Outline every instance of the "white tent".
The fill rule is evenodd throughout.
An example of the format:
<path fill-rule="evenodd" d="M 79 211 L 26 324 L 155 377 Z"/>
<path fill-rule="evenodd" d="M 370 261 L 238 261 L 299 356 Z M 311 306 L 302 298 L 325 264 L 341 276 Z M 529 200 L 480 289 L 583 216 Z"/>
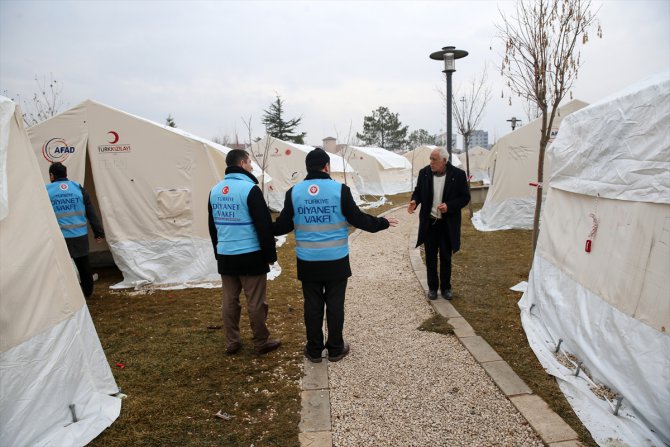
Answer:
<path fill-rule="evenodd" d="M 283 208 L 286 191 L 296 184 L 304 179 L 307 173 L 305 165 L 305 157 L 315 147 L 288 142 L 271 137 L 266 137 L 252 145 L 251 150 L 256 161 L 263 166 L 272 179 L 265 188 L 265 194 L 268 205 L 272 210 L 279 211 Z M 329 153 L 330 159 L 331 178 L 345 184 L 350 187 L 355 202 L 361 204 L 358 186 L 361 182 L 360 177 L 351 166 L 347 163 L 337 154 Z"/>
<path fill-rule="evenodd" d="M 564 120 L 560 134 L 548 152 L 553 168 L 543 212 L 542 226 L 526 292 L 520 302 L 522 322 L 531 346 L 547 371 L 554 375 L 578 415 L 600 445 L 661 446 L 670 442 L 670 72 L 649 79 L 610 98 L 574 113 Z M 592 389 L 605 388 L 623 398 L 617 417 L 613 414 L 617 404 L 598 399 Z M 570 355 L 576 364 L 581 364 L 581 371 L 553 352 L 561 339 L 560 352 Z"/>
<path fill-rule="evenodd" d="M 54 161 L 61 161 L 67 166 L 70 179 L 84 185 L 101 215 L 109 248 L 116 264 L 123 274 L 124 280 L 113 287 L 137 287 L 147 284 L 169 286 L 203 285 L 220 280 L 208 231 L 207 199 L 210 189 L 223 177 L 225 170 L 225 155 L 230 149 L 170 127 L 161 125 L 89 100 L 27 130 L 34 149 L 37 154 L 44 182 L 48 182 L 48 165 Z M 91 250 L 108 248 L 91 242 Z M 262 173 L 256 165 L 256 174 Z"/>
<path fill-rule="evenodd" d="M 360 195 L 386 196 L 406 192 L 412 189 L 411 180 L 412 166 L 406 158 L 391 151 L 381 148 L 352 146 L 348 146 L 339 153 L 356 171 L 361 176 L 362 182 L 359 188 Z"/>
<path fill-rule="evenodd" d="M 477 146 L 468 149 L 469 171 L 471 178 L 471 182 L 476 182 L 481 181 L 485 185 L 490 185 L 490 179 L 488 170 L 488 166 L 490 154 L 490 151 L 479 146 Z M 466 154 L 464 153 L 460 155 L 463 160 L 461 169 L 466 170 Z"/>
<path fill-rule="evenodd" d="M 421 169 L 428 165 L 430 161 L 429 158 L 432 151 L 439 148 L 439 146 L 431 145 L 422 145 L 401 155 L 408 160 L 412 168 L 412 182 L 413 188 L 416 184 L 418 174 Z M 455 166 L 464 169 L 458 155 L 452 152 L 452 158 L 451 163 Z"/>
<path fill-rule="evenodd" d="M 61 232 L 53 213 L 39 211 L 50 209 L 51 205 L 18 109 L 12 101 L 0 96 L 0 441 L 3 446 L 24 446 L 43 445 L 62 446 L 85 445 L 115 421 L 120 414 L 121 400 L 111 395 L 119 392 L 105 356 L 83 296 Z"/>
<path fill-rule="evenodd" d="M 509 229 L 532 229 L 536 197 L 536 188 L 529 183 L 537 182 L 537 172 L 541 123 L 541 117 L 501 138 L 493 147 L 489 159 L 490 167 L 493 172 L 489 189 L 482 209 L 475 214 L 472 220 L 475 227 L 481 231 L 491 231 Z M 580 100 L 573 100 L 559 108 L 552 127 L 552 140 L 557 134 L 562 120 L 570 114 L 588 105 Z M 544 177 L 548 178 L 551 171 L 550 163 L 545 156 Z"/>

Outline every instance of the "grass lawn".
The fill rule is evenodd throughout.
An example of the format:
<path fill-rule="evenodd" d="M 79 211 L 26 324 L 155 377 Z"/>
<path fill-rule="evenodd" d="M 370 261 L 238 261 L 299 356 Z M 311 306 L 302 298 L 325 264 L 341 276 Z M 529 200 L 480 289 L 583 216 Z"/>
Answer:
<path fill-rule="evenodd" d="M 304 338 L 301 287 L 296 278 L 293 236 L 289 235 L 287 242 L 278 252 L 282 275 L 268 284 L 269 326 L 271 336 L 281 338 L 283 345 L 279 350 L 263 357 L 254 357 L 249 326 L 244 303 L 240 327 L 244 346 L 240 354 L 226 357 L 224 336 L 221 327 L 220 289 L 193 289 L 139 293 L 130 290 L 112 291 L 108 287 L 122 279 L 116 268 L 95 269 L 100 275 L 95 294 L 88 302 L 98 334 L 118 385 L 128 397 L 123 402 L 120 418 L 89 445 L 98 446 L 212 446 L 297 446 L 300 415 L 300 381 Z M 464 209 L 462 250 L 454 258 L 454 306 L 528 384 L 541 397 L 579 433 L 582 441 L 589 445 L 595 444 L 574 414 L 553 379 L 544 372 L 528 345 L 520 321 L 517 303 L 520 294 L 507 289 L 526 278 L 530 265 L 530 231 L 475 232 Z M 409 201 L 409 193 L 390 197 L 390 202 L 367 213 L 378 214 Z M 440 320 L 426 322 L 422 329 L 450 333 Z M 235 417 L 226 420 L 214 416 L 219 410 Z"/>

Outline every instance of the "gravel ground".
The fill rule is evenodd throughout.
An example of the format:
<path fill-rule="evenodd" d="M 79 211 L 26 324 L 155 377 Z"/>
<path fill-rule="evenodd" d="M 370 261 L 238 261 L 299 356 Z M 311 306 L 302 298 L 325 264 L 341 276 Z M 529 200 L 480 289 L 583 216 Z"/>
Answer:
<path fill-rule="evenodd" d="M 353 274 L 349 281 L 346 300 L 344 336 L 351 346 L 350 355 L 338 363 L 329 363 L 330 396 L 334 446 L 543 446 L 540 439 L 455 336 L 448 336 L 416 330 L 418 326 L 433 314 L 411 267 L 408 254 L 408 237 L 415 241 L 413 222 L 419 217 L 408 215 L 403 208 L 390 214 L 400 219 L 399 226 L 376 234 L 360 233 L 349 248 Z"/>

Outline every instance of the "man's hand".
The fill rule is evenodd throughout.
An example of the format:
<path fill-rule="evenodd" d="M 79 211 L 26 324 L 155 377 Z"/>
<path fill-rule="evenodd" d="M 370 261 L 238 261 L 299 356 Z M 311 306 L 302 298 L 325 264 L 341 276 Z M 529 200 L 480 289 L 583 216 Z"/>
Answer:
<path fill-rule="evenodd" d="M 444 214 L 445 213 L 447 213 L 448 207 L 446 203 L 442 203 L 437 207 L 438 211 L 439 211 Z"/>
<path fill-rule="evenodd" d="M 386 217 L 386 220 L 389 222 L 389 226 L 392 227 L 393 227 L 397 226 L 398 222 L 397 218 L 388 216 L 390 217 Z"/>
<path fill-rule="evenodd" d="M 413 214 L 417 206 L 415 200 L 411 200 L 408 205 L 407 211 L 409 214 Z"/>

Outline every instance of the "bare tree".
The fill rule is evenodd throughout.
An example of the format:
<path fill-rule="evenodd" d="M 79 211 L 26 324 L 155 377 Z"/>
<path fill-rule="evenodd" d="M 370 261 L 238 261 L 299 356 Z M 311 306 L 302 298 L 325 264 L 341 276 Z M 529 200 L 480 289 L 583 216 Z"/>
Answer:
<path fill-rule="evenodd" d="M 497 26 L 499 37 L 506 46 L 501 66 L 501 73 L 507 80 L 507 86 L 513 94 L 537 105 L 542 120 L 539 151 L 536 202 L 533 227 L 533 254 L 537 243 L 542 199 L 542 188 L 545 150 L 550 140 L 552 126 L 560 103 L 571 89 L 580 68 L 580 53 L 576 48 L 578 43 L 586 44 L 588 40 L 588 31 L 594 23 L 597 12 L 591 11 L 591 0 L 537 0 L 530 2 L 517 0 L 515 14 L 510 17 L 501 12 L 502 24 Z M 602 37 L 602 30 L 598 23 L 597 32 L 598 37 Z"/>
<path fill-rule="evenodd" d="M 255 141 L 252 137 L 252 124 L 251 126 L 252 117 L 250 116 L 248 120 L 242 119 L 248 133 L 248 146 L 250 149 L 251 157 L 259 166 L 262 171 L 260 182 L 261 184 L 261 190 L 266 201 L 268 200 L 265 187 L 265 172 L 269 164 L 269 151 L 271 144 L 271 136 L 267 133 L 265 143 L 262 148 L 259 146 L 258 150 L 254 150 L 253 144 Z"/>
<path fill-rule="evenodd" d="M 481 78 L 474 77 L 462 93 L 458 92 L 452 96 L 452 101 L 457 127 L 457 131 L 463 138 L 464 150 L 466 157 L 466 169 L 468 188 L 470 185 L 469 154 L 468 152 L 470 139 L 473 133 L 481 121 L 486 106 L 491 96 L 491 89 L 487 81 L 487 72 L 484 68 Z M 472 204 L 470 201 L 469 206 L 470 217 L 473 217 Z M 462 96 L 458 102 L 455 96 Z M 461 106 L 457 105 L 460 101 Z"/>
<path fill-rule="evenodd" d="M 56 115 L 64 105 L 62 94 L 63 85 L 54 78 L 51 72 L 47 81 L 46 75 L 40 80 L 37 75 L 34 78 L 37 88 L 31 99 L 28 101 L 22 99 L 20 93 L 11 97 L 6 90 L 4 93 L 17 103 L 22 103 L 23 113 L 22 117 L 26 126 L 31 126 L 48 119 Z"/>
<path fill-rule="evenodd" d="M 350 146 L 359 140 L 355 137 L 355 134 L 352 129 L 352 123 L 350 120 L 349 128 L 345 139 L 341 139 L 339 131 L 336 126 L 335 128 L 336 142 L 344 141 L 343 146 L 338 155 L 342 157 L 345 163 L 348 164 L 353 152 Z M 345 184 L 348 184 L 346 166 L 343 166 L 344 176 L 344 180 Z"/>

